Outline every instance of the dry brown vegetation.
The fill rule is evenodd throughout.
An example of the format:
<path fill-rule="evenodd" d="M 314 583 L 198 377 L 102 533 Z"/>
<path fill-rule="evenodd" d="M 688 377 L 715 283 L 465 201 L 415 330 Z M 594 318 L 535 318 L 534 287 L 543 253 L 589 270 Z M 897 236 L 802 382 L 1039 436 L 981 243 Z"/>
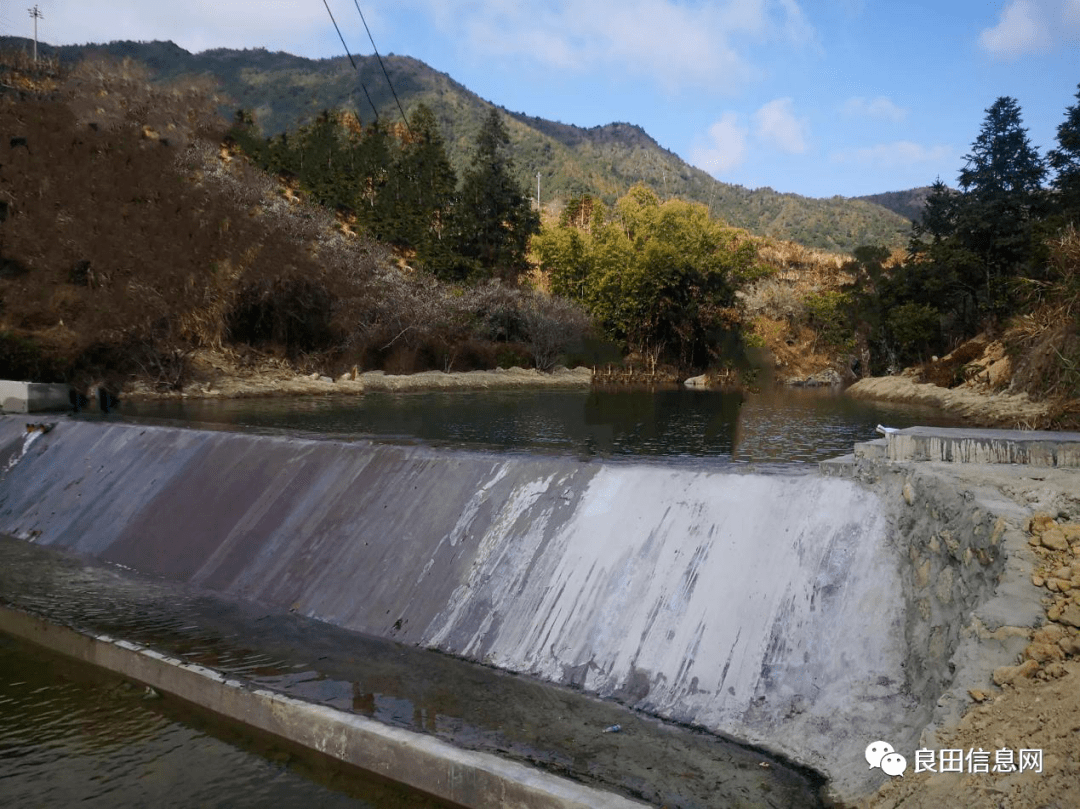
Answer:
<path fill-rule="evenodd" d="M 759 279 L 739 295 L 751 340 L 765 347 L 772 356 L 776 372 L 780 378 L 792 381 L 801 381 L 829 369 L 845 371 L 837 366 L 837 350 L 822 341 L 821 336 L 810 324 L 808 301 L 816 294 L 839 290 L 853 279 L 842 267 L 851 257 L 840 254 L 811 249 L 795 243 L 763 240 L 759 245 L 758 256 L 765 265 L 773 268 L 774 272 Z"/>
<path fill-rule="evenodd" d="M 1015 319 L 1003 338 L 1014 364 L 1013 389 L 1026 392 L 1035 398 L 1050 400 L 1055 407 L 1051 422 L 1055 427 L 1080 428 L 1080 235 L 1075 228 L 1069 228 L 1051 245 L 1050 260 L 1051 277 L 1041 282 L 1028 282 L 1032 306 L 1028 313 Z"/>
<path fill-rule="evenodd" d="M 547 368 L 588 324 L 579 310 L 542 294 L 496 284 L 457 290 L 405 267 L 388 248 L 361 237 L 345 235 L 333 214 L 289 198 L 278 182 L 228 154 L 220 146 L 226 125 L 213 112 L 220 101 L 206 82 L 152 85 L 144 68 L 130 62 L 87 62 L 66 73 L 54 65 L 35 67 L 16 54 L 0 60 L 0 156 L 0 366 L 0 376 L 85 382 L 92 377 L 108 376 L 118 386 L 134 377 L 168 390 L 184 385 L 192 352 L 228 348 L 282 357 L 299 369 L 341 370 L 355 365 L 398 373 L 429 369 L 459 370 L 531 363 Z"/>
<path fill-rule="evenodd" d="M 1029 296 L 1026 312 L 1013 318 L 999 335 L 982 334 L 963 343 L 946 356 L 927 362 L 919 368 L 916 380 L 947 388 L 964 386 L 990 392 L 1007 390 L 1012 394 L 1024 393 L 1034 401 L 1049 403 L 1047 415 L 1036 422 L 1021 425 L 1034 428 L 1075 429 L 1080 426 L 1080 235 L 1071 227 L 1053 241 L 1050 252 L 1050 274 L 1044 281 L 1022 281 Z"/>

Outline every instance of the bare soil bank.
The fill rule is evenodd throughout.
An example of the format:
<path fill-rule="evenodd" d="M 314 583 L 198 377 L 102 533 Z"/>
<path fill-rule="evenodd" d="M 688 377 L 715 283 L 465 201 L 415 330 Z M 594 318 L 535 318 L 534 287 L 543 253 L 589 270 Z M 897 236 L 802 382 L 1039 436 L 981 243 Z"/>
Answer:
<path fill-rule="evenodd" d="M 1016 614 L 1002 617 L 1017 626 L 1003 625 L 994 630 L 974 625 L 980 640 L 966 655 L 952 659 L 958 665 L 954 691 L 962 704 L 946 711 L 963 717 L 927 729 L 919 748 L 935 751 L 935 772 L 915 772 L 915 762 L 907 749 L 908 766 L 904 776 L 888 779 L 877 793 L 858 804 L 859 809 L 936 809 L 941 806 L 974 809 L 1028 809 L 1080 807 L 1080 520 L 1080 471 L 1061 469 L 1029 469 L 1018 475 L 1007 467 L 963 466 L 959 491 L 994 490 L 1029 514 L 1025 524 L 1027 543 L 1018 552 L 1020 567 L 1011 571 L 998 587 L 1010 589 L 1020 603 L 1035 605 L 1036 620 L 1031 624 Z M 987 751 L 990 771 L 973 772 L 965 760 L 961 772 L 939 772 L 941 750 Z M 1011 750 L 1018 766 L 1021 750 L 1042 751 L 1041 771 L 995 771 L 998 750 Z M 1010 664 L 994 666 L 982 652 L 1001 640 L 1020 651 Z M 1031 581 L 1014 579 L 1024 570 Z M 939 587 L 941 576 L 928 582 Z"/>
<path fill-rule="evenodd" d="M 381 371 L 345 373 L 336 379 L 318 372 L 302 374 L 284 361 L 266 358 L 246 362 L 237 356 L 222 352 L 202 352 L 191 360 L 193 381 L 177 391 L 160 391 L 142 382 L 135 382 L 124 391 L 125 398 L 137 399 L 186 398 L 234 398 L 288 395 L 358 394 L 375 390 L 404 391 L 439 389 L 491 389 L 549 386 L 588 386 L 592 380 L 592 369 L 582 367 L 571 369 L 558 367 L 550 373 L 516 367 L 486 371 L 452 372 L 448 373 L 432 371 L 405 375 L 388 375 Z"/>
<path fill-rule="evenodd" d="M 898 376 L 864 378 L 846 389 L 848 394 L 857 398 L 930 405 L 971 420 L 973 425 L 997 427 L 1029 427 L 1039 423 L 1050 415 L 1051 409 L 1048 404 L 1031 400 L 1027 395 L 985 391 L 970 387 L 945 388 L 929 383 L 916 382 L 913 370 Z"/>

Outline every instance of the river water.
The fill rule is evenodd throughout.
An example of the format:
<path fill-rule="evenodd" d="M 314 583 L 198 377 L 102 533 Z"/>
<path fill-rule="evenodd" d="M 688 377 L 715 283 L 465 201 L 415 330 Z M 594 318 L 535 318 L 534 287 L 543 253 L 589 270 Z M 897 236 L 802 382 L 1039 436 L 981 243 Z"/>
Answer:
<path fill-rule="evenodd" d="M 308 807 L 404 809 L 444 806 L 421 795 L 312 763 L 268 742 L 237 734 L 219 723 L 148 694 L 139 687 L 0 633 L 0 805 L 11 809 L 81 807 L 214 807 L 231 808 Z"/>
<path fill-rule="evenodd" d="M 851 452 L 853 443 L 874 438 L 877 424 L 900 428 L 915 425 L 954 426 L 959 422 L 928 408 L 853 400 L 835 389 L 778 387 L 747 394 L 665 387 L 658 388 L 528 389 L 481 391 L 370 392 L 362 396 L 170 400 L 124 404 L 124 416 L 173 420 L 234 428 L 285 430 L 294 433 L 314 433 L 426 442 L 436 445 L 518 452 L 558 453 L 614 459 L 706 460 L 742 464 L 807 464 Z"/>

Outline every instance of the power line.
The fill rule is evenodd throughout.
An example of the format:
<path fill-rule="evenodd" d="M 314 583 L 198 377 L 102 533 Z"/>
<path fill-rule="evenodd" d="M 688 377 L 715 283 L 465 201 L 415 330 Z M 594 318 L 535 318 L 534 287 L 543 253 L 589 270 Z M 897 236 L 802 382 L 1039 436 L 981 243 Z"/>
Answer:
<path fill-rule="evenodd" d="M 355 71 L 369 103 L 373 110 L 376 123 L 378 123 L 378 113 L 363 82 L 359 77 L 359 72 L 356 64 L 348 48 L 326 0 L 323 0 L 326 9 L 341 40 L 350 61 Z"/>
<path fill-rule="evenodd" d="M 372 35 L 357 0 L 353 0 L 372 45 L 375 54 L 386 79 L 389 87 L 398 107 L 407 129 L 411 135 L 412 131 L 401 103 L 394 89 L 388 73 L 381 57 L 374 42 Z"/>

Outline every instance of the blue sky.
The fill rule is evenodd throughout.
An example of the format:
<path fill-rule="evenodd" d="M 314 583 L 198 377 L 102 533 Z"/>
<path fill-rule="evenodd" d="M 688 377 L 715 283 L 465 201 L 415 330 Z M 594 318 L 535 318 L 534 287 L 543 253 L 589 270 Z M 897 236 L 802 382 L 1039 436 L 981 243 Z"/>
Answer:
<path fill-rule="evenodd" d="M 988 106 L 1001 94 L 1018 98 L 1033 143 L 1046 152 L 1080 84 L 1080 0 L 939 0 L 935 2 L 848 0 L 549 0 L 366 0 L 360 3 L 380 52 L 411 55 L 446 73 L 487 99 L 509 109 L 587 127 L 622 120 L 640 125 L 662 145 L 725 182 L 814 196 L 859 195 L 929 184 L 938 176 L 953 186 Z M 55 44 L 167 38 L 192 51 L 215 47 L 264 47 L 316 58 L 343 54 L 322 0 L 186 1 L 171 8 L 138 0 L 40 0 L 39 38 Z M 353 53 L 372 53 L 353 0 L 328 0 Z M 29 36 L 33 25 L 24 3 L 0 3 L 0 32 Z"/>

